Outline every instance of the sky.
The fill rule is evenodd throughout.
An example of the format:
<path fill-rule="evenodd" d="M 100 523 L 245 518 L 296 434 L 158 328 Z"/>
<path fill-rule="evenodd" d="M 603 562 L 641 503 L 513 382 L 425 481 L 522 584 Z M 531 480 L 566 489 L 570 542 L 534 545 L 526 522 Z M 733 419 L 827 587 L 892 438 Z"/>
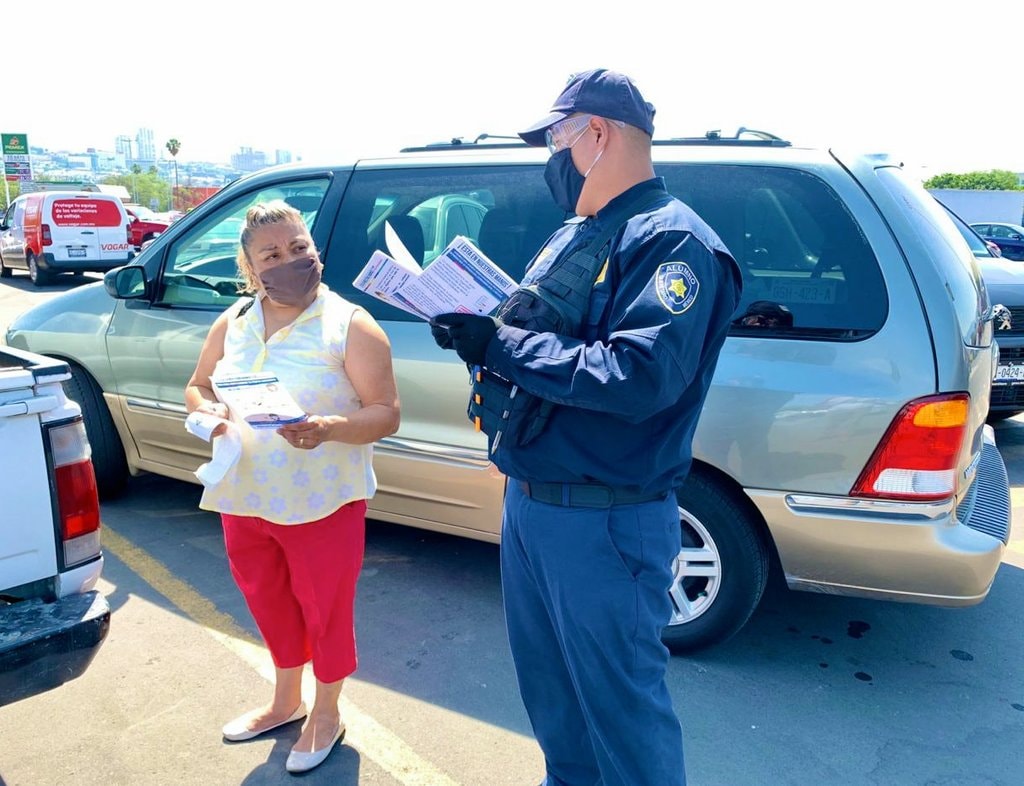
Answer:
<path fill-rule="evenodd" d="M 269 152 L 283 148 L 307 161 L 335 162 L 395 153 L 404 146 L 489 134 L 513 134 L 545 114 L 571 73 L 601 66 L 626 73 L 657 108 L 655 137 L 702 135 L 713 128 L 730 135 L 740 126 L 765 130 L 798 144 L 853 152 L 890 153 L 922 178 L 945 172 L 1002 169 L 1024 172 L 1024 104 L 986 103 L 978 96 L 1021 92 L 1024 60 L 998 30 L 1021 30 L 1024 5 L 983 0 L 966 5 L 888 0 L 673 2 L 584 3 L 577 0 L 447 3 L 402 0 L 180 1 L 173 3 L 50 0 L 46 3 L 6 3 L 0 12 L 6 79 L 0 102 L 0 132 L 27 134 L 30 144 L 56 150 L 113 149 L 115 136 L 151 127 L 158 149 L 172 136 L 181 142 L 180 161 L 227 161 L 242 145 Z M 10 36 L 21 24 L 37 31 L 33 35 Z M 971 29 L 971 19 L 988 19 L 988 27 Z"/>

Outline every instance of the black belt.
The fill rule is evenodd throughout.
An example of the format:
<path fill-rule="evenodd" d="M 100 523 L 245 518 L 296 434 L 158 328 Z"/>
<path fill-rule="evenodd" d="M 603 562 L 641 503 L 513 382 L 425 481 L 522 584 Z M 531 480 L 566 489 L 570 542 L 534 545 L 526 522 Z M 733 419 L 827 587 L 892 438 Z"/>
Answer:
<path fill-rule="evenodd" d="M 554 505 L 573 507 L 606 508 L 616 505 L 635 504 L 663 499 L 668 495 L 668 491 L 653 493 L 640 493 L 621 488 L 612 487 L 601 484 L 555 483 L 541 483 L 516 481 L 525 494 L 538 501 Z"/>

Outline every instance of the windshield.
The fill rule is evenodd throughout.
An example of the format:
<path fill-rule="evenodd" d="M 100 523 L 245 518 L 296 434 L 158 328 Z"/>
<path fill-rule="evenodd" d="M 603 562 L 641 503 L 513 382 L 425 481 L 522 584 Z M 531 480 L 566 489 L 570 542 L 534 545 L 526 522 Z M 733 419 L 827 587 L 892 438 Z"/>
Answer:
<path fill-rule="evenodd" d="M 150 209 L 141 205 L 136 205 L 127 205 L 126 208 L 140 219 L 148 221 L 158 220 L 158 216 Z"/>

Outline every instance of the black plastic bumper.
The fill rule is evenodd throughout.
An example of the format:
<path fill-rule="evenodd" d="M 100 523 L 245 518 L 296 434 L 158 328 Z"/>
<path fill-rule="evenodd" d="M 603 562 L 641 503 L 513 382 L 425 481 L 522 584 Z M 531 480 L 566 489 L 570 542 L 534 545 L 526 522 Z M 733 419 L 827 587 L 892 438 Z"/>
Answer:
<path fill-rule="evenodd" d="M 96 590 L 47 602 L 35 599 L 0 607 L 0 706 L 49 690 L 81 675 L 89 665 L 108 633 L 110 621 L 110 608 L 105 598 Z"/>

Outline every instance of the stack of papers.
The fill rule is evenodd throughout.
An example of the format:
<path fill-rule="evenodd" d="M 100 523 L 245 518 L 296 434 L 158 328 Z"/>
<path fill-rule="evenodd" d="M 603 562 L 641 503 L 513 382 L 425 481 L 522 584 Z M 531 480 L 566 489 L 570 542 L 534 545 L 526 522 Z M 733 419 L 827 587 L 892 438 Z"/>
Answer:
<path fill-rule="evenodd" d="M 429 319 L 443 313 L 466 313 L 489 315 L 516 289 L 517 283 L 489 259 L 466 237 L 456 236 L 443 252 L 425 269 L 420 268 L 388 224 L 385 228 L 386 243 L 391 255 L 376 250 L 353 283 L 355 287 L 387 303 L 424 319 Z"/>

